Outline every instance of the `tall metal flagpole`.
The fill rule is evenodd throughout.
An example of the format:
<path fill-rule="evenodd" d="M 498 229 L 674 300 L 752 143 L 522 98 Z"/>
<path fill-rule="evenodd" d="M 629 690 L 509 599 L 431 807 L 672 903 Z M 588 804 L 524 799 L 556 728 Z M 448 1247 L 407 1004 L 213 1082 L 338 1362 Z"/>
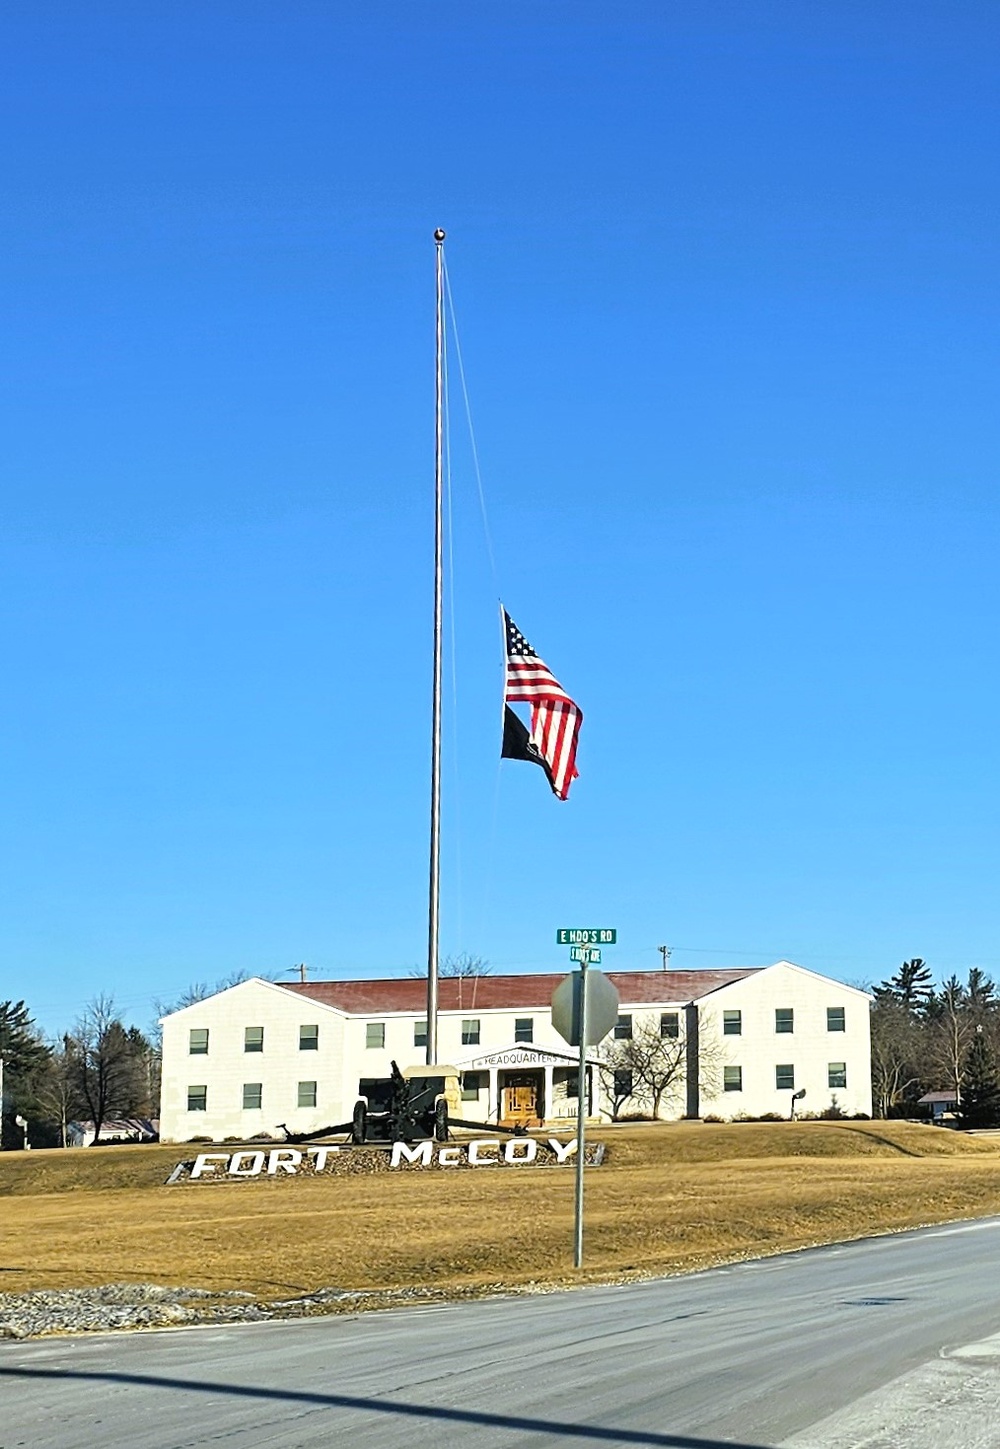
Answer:
<path fill-rule="evenodd" d="M 437 1062 L 440 864 L 440 791 L 443 601 L 443 361 L 444 325 L 443 247 L 445 232 L 439 228 L 433 233 L 436 250 L 436 362 L 435 385 L 435 566 L 432 736 L 430 855 L 429 892 L 426 1064 L 432 1065 Z"/>

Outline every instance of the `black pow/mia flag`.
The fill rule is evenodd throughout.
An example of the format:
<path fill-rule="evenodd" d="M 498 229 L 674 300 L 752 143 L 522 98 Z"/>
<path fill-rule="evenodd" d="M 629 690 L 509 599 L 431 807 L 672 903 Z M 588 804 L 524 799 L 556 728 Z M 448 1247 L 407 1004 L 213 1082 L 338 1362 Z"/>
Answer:
<path fill-rule="evenodd" d="M 551 785 L 552 779 L 547 763 L 536 746 L 532 741 L 527 727 L 510 707 L 505 705 L 501 757 L 522 760 L 534 763 L 542 767 Z"/>

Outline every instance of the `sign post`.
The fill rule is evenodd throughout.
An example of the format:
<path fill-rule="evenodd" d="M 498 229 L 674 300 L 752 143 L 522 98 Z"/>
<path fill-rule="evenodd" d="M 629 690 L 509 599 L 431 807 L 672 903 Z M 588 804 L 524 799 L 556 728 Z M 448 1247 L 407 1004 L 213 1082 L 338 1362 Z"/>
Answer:
<path fill-rule="evenodd" d="M 574 1267 L 581 1268 L 583 1260 L 584 1200 L 585 1126 L 587 1099 L 586 1067 L 588 984 L 589 948 L 580 947 L 580 1013 L 581 1029 L 579 1035 L 577 1134 L 577 1151 L 575 1185 L 574 1250 Z"/>
<path fill-rule="evenodd" d="M 574 1244 L 574 1266 L 580 1268 L 583 1262 L 585 1136 L 585 1121 L 587 1113 L 587 1074 L 586 1051 L 588 1045 L 596 1045 L 608 1034 L 617 1019 L 618 995 L 613 985 L 600 971 L 588 972 L 589 965 L 601 962 L 601 945 L 616 943 L 616 930 L 610 929 L 586 928 L 582 929 L 560 929 L 557 933 L 557 944 L 571 946 L 571 959 L 579 963 L 579 971 L 564 979 L 553 995 L 553 1025 L 570 1044 L 579 1046 L 577 1093 L 578 1098 L 577 1121 Z M 590 986 L 598 987 L 592 1002 Z"/>

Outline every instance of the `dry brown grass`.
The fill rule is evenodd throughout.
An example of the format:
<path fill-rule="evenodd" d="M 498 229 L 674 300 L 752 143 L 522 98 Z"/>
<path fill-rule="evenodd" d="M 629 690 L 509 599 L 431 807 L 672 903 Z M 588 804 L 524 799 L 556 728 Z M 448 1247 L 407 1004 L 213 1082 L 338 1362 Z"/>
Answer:
<path fill-rule="evenodd" d="M 269 1300 L 332 1285 L 366 1290 L 413 1285 L 466 1288 L 578 1280 L 571 1267 L 573 1172 L 547 1168 L 491 1169 L 163 1185 L 172 1163 L 194 1153 L 190 1147 L 134 1147 L 6 1155 L 0 1161 L 0 1291 L 132 1281 L 248 1289 Z M 587 1174 L 587 1279 L 658 1273 L 915 1225 L 1000 1212 L 1000 1153 L 992 1141 L 909 1124 L 818 1123 L 718 1125 L 684 1124 L 610 1128 L 598 1134 L 609 1145 L 605 1166 Z"/>

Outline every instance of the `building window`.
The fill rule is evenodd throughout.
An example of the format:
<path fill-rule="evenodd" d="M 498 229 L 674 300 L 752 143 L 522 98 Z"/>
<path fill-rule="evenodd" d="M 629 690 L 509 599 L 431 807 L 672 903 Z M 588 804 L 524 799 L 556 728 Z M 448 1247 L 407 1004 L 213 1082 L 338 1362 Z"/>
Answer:
<path fill-rule="evenodd" d="M 314 1108 L 317 1104 L 317 1081 L 299 1081 L 297 1092 L 297 1107 L 302 1108 Z"/>
<path fill-rule="evenodd" d="M 725 1010 L 723 1013 L 723 1033 L 726 1035 L 741 1035 L 742 1031 L 742 1015 L 741 1010 Z"/>
<path fill-rule="evenodd" d="M 633 1086 L 633 1072 L 623 1069 L 614 1071 L 614 1098 L 625 1098 L 632 1096 Z"/>
<path fill-rule="evenodd" d="M 828 1086 L 831 1088 L 847 1088 L 846 1062 L 832 1062 L 828 1064 Z"/>
<path fill-rule="evenodd" d="M 209 1030 L 205 1028 L 194 1028 L 189 1031 L 189 1054 L 208 1054 L 209 1046 Z"/>
<path fill-rule="evenodd" d="M 794 1073 L 794 1066 L 791 1064 L 783 1064 L 775 1066 L 775 1085 L 777 1090 L 794 1089 L 795 1084 Z"/>
<path fill-rule="evenodd" d="M 660 1034 L 661 1038 L 671 1038 L 675 1039 L 679 1037 L 679 1014 L 675 1013 L 662 1013 L 660 1019 Z"/>
<path fill-rule="evenodd" d="M 245 1027 L 244 1051 L 248 1053 L 263 1051 L 264 1029 L 261 1025 L 254 1027 Z"/>
<path fill-rule="evenodd" d="M 461 1084 L 461 1099 L 465 1101 L 478 1101 L 479 1096 L 482 1085 L 482 1074 L 477 1072 L 467 1072 L 462 1075 Z"/>
<path fill-rule="evenodd" d="M 846 1032 L 845 1007 L 827 1007 L 827 1028 L 828 1032 Z"/>
<path fill-rule="evenodd" d="M 522 1043 L 533 1043 L 533 1027 L 534 1025 L 533 1018 L 515 1018 L 515 1027 L 514 1036 L 515 1042 Z"/>
<path fill-rule="evenodd" d="M 792 1033 L 794 1029 L 794 1013 L 792 1008 L 779 1008 L 775 1010 L 775 1031 L 780 1034 L 785 1033 Z"/>
<path fill-rule="evenodd" d="M 187 1097 L 187 1111 L 205 1111 L 207 1107 L 207 1085 L 202 1085 L 188 1086 Z"/>
<path fill-rule="evenodd" d="M 260 1110 L 262 1103 L 262 1083 L 245 1083 L 242 1090 L 243 1110 Z"/>
<path fill-rule="evenodd" d="M 366 1027 L 366 1049 L 383 1049 L 385 1044 L 385 1022 L 367 1022 Z"/>
<path fill-rule="evenodd" d="M 621 1040 L 631 1040 L 633 1035 L 632 1024 L 632 1016 L 628 1014 L 618 1016 L 614 1030 L 614 1038 Z"/>
<path fill-rule="evenodd" d="M 478 1045 L 480 1042 L 480 1019 L 463 1019 L 462 1024 L 461 1039 L 463 1045 Z"/>
<path fill-rule="evenodd" d="M 724 1091 L 729 1092 L 742 1092 L 742 1070 L 741 1066 L 724 1066 L 723 1071 L 723 1083 Z"/>
<path fill-rule="evenodd" d="M 299 1033 L 299 1049 L 303 1051 L 310 1050 L 318 1050 L 319 1029 L 318 1025 L 301 1025 Z"/>
<path fill-rule="evenodd" d="M 428 1035 L 427 1020 L 414 1022 L 414 1047 L 422 1048 L 426 1047 Z"/>
<path fill-rule="evenodd" d="M 578 1090 L 579 1082 L 577 1073 L 575 1073 L 566 1079 L 565 1089 L 565 1094 L 568 1099 L 577 1100 L 579 1095 Z"/>

